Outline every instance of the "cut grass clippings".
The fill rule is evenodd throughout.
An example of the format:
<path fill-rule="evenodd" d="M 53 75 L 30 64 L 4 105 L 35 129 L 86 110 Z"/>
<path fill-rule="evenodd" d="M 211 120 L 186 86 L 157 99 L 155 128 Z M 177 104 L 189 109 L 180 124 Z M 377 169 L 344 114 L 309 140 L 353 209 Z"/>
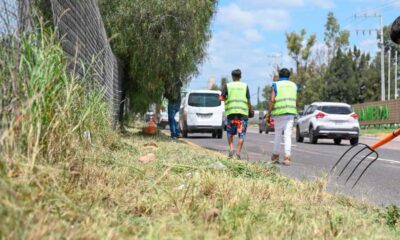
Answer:
<path fill-rule="evenodd" d="M 0 181 L 0 238 L 22 239 L 63 238 L 109 239 L 127 238 L 142 239 L 332 239 L 399 239 L 399 208 L 380 209 L 342 196 L 333 196 L 325 194 L 325 181 L 300 183 L 283 177 L 275 170 L 263 165 L 253 165 L 229 159 L 180 142 L 176 143 L 163 136 L 149 137 L 131 131 L 115 139 L 109 146 L 95 145 L 82 152 L 80 163 L 75 165 L 58 163 L 53 165 L 42 163 L 37 165 L 31 175 L 14 175 L 10 173 Z M 154 153 L 155 161 L 141 162 L 139 158 Z M 216 162 L 223 163 L 223 168 L 212 167 Z"/>

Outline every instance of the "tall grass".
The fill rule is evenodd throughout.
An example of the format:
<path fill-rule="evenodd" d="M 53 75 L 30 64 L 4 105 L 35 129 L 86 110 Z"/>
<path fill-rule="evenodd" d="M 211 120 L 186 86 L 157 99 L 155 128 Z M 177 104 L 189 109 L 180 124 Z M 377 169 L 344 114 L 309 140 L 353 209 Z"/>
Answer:
<path fill-rule="evenodd" d="M 21 45 L 19 61 L 15 63 L 16 58 L 10 59 L 9 54 L 0 56 L 4 59 L 0 71 L 3 99 L 11 99 L 7 105 L 3 103 L 2 110 L 3 120 L 1 125 L 5 128 L 1 138 L 2 162 L 9 164 L 14 164 L 16 159 L 23 160 L 22 162 L 33 167 L 36 161 L 51 162 L 74 158 L 76 147 L 80 147 L 83 132 L 90 131 L 96 136 L 103 136 L 97 133 L 109 128 L 107 105 L 103 102 L 101 93 L 93 92 L 85 87 L 86 79 L 78 79 L 66 71 L 67 61 L 59 44 L 52 33 L 43 31 L 37 34 L 33 34 L 24 38 Z M 6 88 L 12 75 L 16 76 L 18 91 L 16 96 Z"/>

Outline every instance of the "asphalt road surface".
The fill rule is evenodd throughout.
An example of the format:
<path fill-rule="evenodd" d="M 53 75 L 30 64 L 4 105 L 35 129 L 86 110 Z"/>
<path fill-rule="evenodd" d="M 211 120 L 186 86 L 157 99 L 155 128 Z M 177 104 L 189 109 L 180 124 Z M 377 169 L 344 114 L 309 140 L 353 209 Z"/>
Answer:
<path fill-rule="evenodd" d="M 355 173 L 355 177 L 351 178 L 347 184 L 344 184 L 352 169 L 360 162 L 361 158 L 355 158 L 341 177 L 330 176 L 327 190 L 330 192 L 344 194 L 348 195 L 380 205 L 387 205 L 394 204 L 400 206 L 400 141 L 397 140 L 378 150 L 379 156 L 379 160 L 371 166 L 355 188 L 351 188 L 356 178 L 372 159 L 370 158 L 363 162 Z M 334 145 L 332 140 L 320 140 L 318 145 L 309 144 L 307 137 L 303 143 L 297 143 L 293 138 L 293 145 L 292 150 L 293 160 L 292 165 L 288 167 L 279 164 L 282 174 L 303 181 L 315 179 L 317 177 L 328 176 L 329 171 L 337 160 L 350 146 L 348 141 L 343 141 L 341 145 Z M 268 163 L 273 148 L 274 138 L 273 134 L 259 134 L 257 129 L 249 129 L 246 140 L 245 148 L 242 152 L 242 158 L 251 162 L 261 162 Z M 217 151 L 223 154 L 228 154 L 226 135 L 224 133 L 224 139 L 212 139 L 210 134 L 189 134 L 188 140 L 196 144 L 211 150 Z M 377 138 L 361 138 L 360 142 L 367 144 L 371 144 L 378 140 Z M 345 165 L 344 164 L 337 167 L 339 173 Z M 366 156 L 368 153 L 360 153 L 361 157 Z"/>

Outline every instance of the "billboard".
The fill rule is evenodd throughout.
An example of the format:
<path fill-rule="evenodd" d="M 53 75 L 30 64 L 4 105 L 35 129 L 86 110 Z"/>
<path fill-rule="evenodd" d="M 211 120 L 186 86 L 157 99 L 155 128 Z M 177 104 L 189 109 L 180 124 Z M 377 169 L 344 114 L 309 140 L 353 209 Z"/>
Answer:
<path fill-rule="evenodd" d="M 372 102 L 352 105 L 355 112 L 359 117 L 360 125 L 370 125 L 393 124 L 400 124 L 400 99 L 395 100 L 384 101 L 376 102 Z"/>

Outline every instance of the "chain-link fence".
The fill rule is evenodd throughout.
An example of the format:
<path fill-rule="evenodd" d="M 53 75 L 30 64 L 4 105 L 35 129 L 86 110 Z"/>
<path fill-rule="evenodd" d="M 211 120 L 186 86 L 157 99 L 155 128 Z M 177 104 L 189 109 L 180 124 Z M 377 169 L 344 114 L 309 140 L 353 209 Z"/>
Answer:
<path fill-rule="evenodd" d="M 112 51 L 109 44 L 106 32 L 99 9 L 97 0 L 87 0 L 83 1 L 69 0 L 51 0 L 53 16 L 53 21 L 61 40 L 63 49 L 71 61 L 70 70 L 83 77 L 89 66 L 94 82 L 90 85 L 94 88 L 99 90 L 104 88 L 106 98 L 112 111 L 114 123 L 118 120 L 122 114 L 120 106 L 122 99 L 122 82 L 124 75 L 121 66 Z"/>
<path fill-rule="evenodd" d="M 122 102 L 122 84 L 124 76 L 123 70 L 117 59 L 110 48 L 106 32 L 99 9 L 97 0 L 86 0 L 82 1 L 70 0 L 46 0 L 48 6 L 52 13 L 54 26 L 61 42 L 63 48 L 70 61 L 69 70 L 82 79 L 92 79 L 93 81 L 88 84 L 90 88 L 100 91 L 104 90 L 104 98 L 108 101 L 112 115 L 114 124 L 121 120 L 124 108 Z M 34 30 L 34 25 L 33 0 L 0 0 L 0 40 L 6 38 L 6 36 L 20 37 L 21 33 Z M 90 77 L 83 78 L 89 73 Z"/>

